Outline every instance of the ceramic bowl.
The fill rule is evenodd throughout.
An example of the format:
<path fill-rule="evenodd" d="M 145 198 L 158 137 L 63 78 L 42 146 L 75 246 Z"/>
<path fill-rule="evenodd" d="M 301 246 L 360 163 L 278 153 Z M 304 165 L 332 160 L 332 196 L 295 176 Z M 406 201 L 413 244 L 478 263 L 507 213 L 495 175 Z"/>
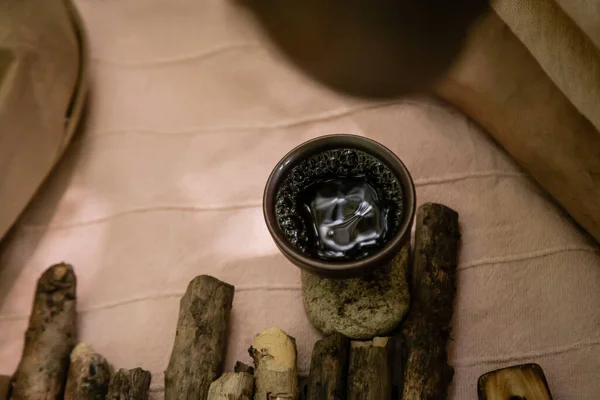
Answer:
<path fill-rule="evenodd" d="M 350 278 L 367 274 L 377 268 L 390 262 L 410 238 L 416 203 L 414 184 L 409 172 L 401 160 L 391 151 L 379 143 L 365 137 L 347 134 L 336 134 L 319 137 L 308 141 L 293 149 L 280 160 L 273 170 L 268 179 L 264 193 L 263 204 L 263 212 L 268 229 L 275 243 L 284 256 L 296 266 L 308 272 L 330 278 Z M 385 164 L 397 178 L 403 190 L 403 209 L 402 218 L 394 236 L 390 237 L 382 248 L 373 254 L 356 260 L 344 261 L 326 261 L 309 255 L 303 252 L 290 243 L 279 226 L 275 211 L 276 196 L 280 186 L 290 171 L 302 161 L 318 153 L 338 148 L 349 148 L 358 150 L 369 154 Z"/>

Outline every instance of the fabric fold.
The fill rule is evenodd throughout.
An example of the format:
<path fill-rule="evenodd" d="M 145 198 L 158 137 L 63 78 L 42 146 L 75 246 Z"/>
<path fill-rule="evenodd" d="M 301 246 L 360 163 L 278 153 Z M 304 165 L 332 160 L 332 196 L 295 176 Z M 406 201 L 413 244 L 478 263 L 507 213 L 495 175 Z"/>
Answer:
<path fill-rule="evenodd" d="M 69 0 L 23 0 L 0 2 L 0 203 L 2 207 L 0 214 L 0 238 L 4 235 L 22 212 L 62 154 L 79 120 L 82 110 L 86 76 L 83 67 L 83 34 L 77 12 Z"/>
<path fill-rule="evenodd" d="M 538 0 L 493 0 L 491 4 L 493 8 L 536 59 L 542 68 L 576 108 L 600 131 L 600 50 L 575 21 L 553 0 L 542 1 Z M 586 27 L 600 26 L 600 13 L 595 16 L 588 16 Z M 578 6 L 575 2 L 568 4 L 572 14 L 588 3 L 580 0 Z M 583 11 L 576 14 L 583 15 Z"/>

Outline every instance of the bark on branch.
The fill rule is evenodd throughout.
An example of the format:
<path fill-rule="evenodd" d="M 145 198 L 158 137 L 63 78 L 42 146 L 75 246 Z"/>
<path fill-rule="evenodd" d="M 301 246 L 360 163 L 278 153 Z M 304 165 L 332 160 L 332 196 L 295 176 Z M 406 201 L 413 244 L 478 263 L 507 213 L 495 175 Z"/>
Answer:
<path fill-rule="evenodd" d="M 385 337 L 377 337 L 370 341 L 351 341 L 348 379 L 348 400 L 391 400 L 393 384 L 392 380 L 393 376 L 393 370 L 394 342 L 393 338 Z"/>
<path fill-rule="evenodd" d="M 186 292 L 181 300 L 175 340 L 170 360 L 165 375 L 165 400 L 185 399 L 206 400 L 210 385 L 222 372 L 225 353 L 227 328 L 234 295 L 234 287 L 211 276 L 202 275 L 195 278 L 189 284 Z"/>
<path fill-rule="evenodd" d="M 312 353 L 307 398 L 312 400 L 346 399 L 346 393 L 350 340 L 346 337 L 338 333 L 336 333 L 316 342 Z"/>
<path fill-rule="evenodd" d="M 12 400 L 39 399 L 62 399 L 68 369 L 70 353 L 74 346 L 76 338 L 76 279 L 72 266 L 65 264 L 56 264 L 47 269 L 38 280 L 33 307 L 25 337 L 25 344 L 21 359 L 14 377 L 11 396 Z"/>
<path fill-rule="evenodd" d="M 148 393 L 151 380 L 151 373 L 140 368 L 136 368 L 129 370 L 121 369 L 115 373 L 111 380 L 106 398 L 106 400 L 144 400 L 148 399 Z"/>
<path fill-rule="evenodd" d="M 69 371 L 64 399 L 67 400 L 102 400 L 106 397 L 110 380 L 110 368 L 108 363 L 102 355 L 93 352 L 92 348 L 86 344 L 80 342 L 71 353 Z"/>
<path fill-rule="evenodd" d="M 453 312 L 453 306 L 456 290 L 456 269 L 460 235 L 458 221 L 458 214 L 451 209 L 442 205 L 429 203 L 420 207 L 417 214 L 416 239 L 412 275 L 413 302 L 403 329 L 403 342 L 407 356 L 404 372 L 404 399 L 446 399 L 448 387 L 453 378 L 453 368 L 448 364 L 446 347 L 451 331 L 450 324 Z"/>
<path fill-rule="evenodd" d="M 253 376 L 245 372 L 226 372 L 218 379 L 213 382 L 210 386 L 208 396 L 208 400 L 252 400 L 253 396 L 254 380 Z"/>

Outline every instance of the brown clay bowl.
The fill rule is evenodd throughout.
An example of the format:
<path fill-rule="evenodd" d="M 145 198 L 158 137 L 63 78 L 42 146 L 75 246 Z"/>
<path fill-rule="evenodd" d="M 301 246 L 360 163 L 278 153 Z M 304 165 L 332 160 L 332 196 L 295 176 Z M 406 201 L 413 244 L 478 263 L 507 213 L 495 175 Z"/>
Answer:
<path fill-rule="evenodd" d="M 263 202 L 263 212 L 268 229 L 277 246 L 284 256 L 298 267 L 308 272 L 328 278 L 350 278 L 365 275 L 377 268 L 390 262 L 410 238 L 411 230 L 415 212 L 416 199 L 414 184 L 409 172 L 400 159 L 391 151 L 379 143 L 365 137 L 347 134 L 335 134 L 320 137 L 308 141 L 293 149 L 279 161 L 269 176 L 264 193 Z M 311 257 L 298 249 L 288 241 L 279 226 L 275 212 L 275 202 L 278 189 L 285 178 L 294 166 L 306 159 L 321 152 L 338 148 L 350 148 L 365 152 L 375 157 L 385 164 L 397 178 L 403 190 L 403 216 L 396 232 L 379 251 L 361 259 L 341 262 L 330 262 Z"/>

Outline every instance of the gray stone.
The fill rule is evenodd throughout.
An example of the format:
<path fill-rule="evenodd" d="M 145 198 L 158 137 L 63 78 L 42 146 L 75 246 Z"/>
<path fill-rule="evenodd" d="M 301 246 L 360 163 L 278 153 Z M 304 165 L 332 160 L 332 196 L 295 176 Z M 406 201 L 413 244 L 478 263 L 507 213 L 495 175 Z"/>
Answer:
<path fill-rule="evenodd" d="M 381 267 L 373 273 L 364 277 L 348 279 L 327 279 L 306 272 L 302 272 L 302 279 L 305 309 L 311 322 L 318 330 L 327 335 L 338 332 L 352 339 L 364 340 L 379 336 L 386 336 L 396 329 L 403 319 L 409 307 L 409 291 L 406 277 L 409 251 L 407 244 L 389 265 Z"/>

